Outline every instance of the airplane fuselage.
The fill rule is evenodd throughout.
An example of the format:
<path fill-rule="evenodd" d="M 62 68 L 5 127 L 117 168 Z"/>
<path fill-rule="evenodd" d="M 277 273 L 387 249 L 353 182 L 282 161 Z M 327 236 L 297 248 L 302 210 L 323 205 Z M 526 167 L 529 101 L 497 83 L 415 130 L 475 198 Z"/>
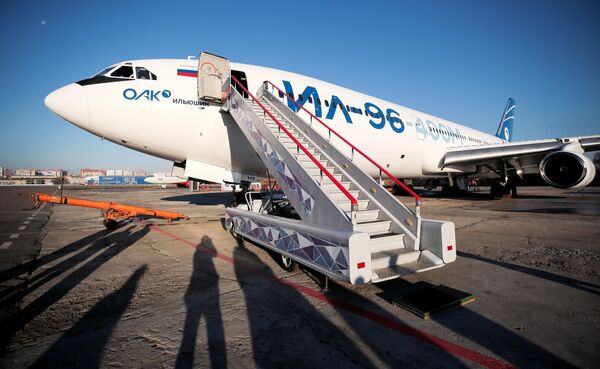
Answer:
<path fill-rule="evenodd" d="M 47 105 L 66 120 L 96 135 L 126 147 L 175 162 L 193 160 L 252 176 L 264 176 L 264 167 L 230 116 L 220 110 L 220 104 L 199 100 L 197 94 L 197 60 L 166 60 L 139 60 L 128 62 L 134 67 L 142 67 L 152 72 L 157 79 L 90 79 L 66 86 L 54 93 L 62 93 L 60 101 L 70 101 L 70 109 L 64 113 L 50 94 L 46 101 Z M 254 93 L 264 81 L 271 81 L 282 90 L 291 95 L 307 109 L 398 177 L 402 178 L 444 175 L 457 170 L 439 167 L 440 158 L 448 149 L 506 142 L 500 138 L 424 113 L 313 78 L 281 70 L 245 64 L 231 63 L 232 73 L 245 74 L 249 92 Z M 334 136 L 331 143 L 350 154 L 350 149 Z M 362 169 L 375 176 L 378 170 L 365 161 Z M 301 110 L 297 113 L 309 121 L 309 115 Z M 323 127 L 318 129 L 325 137 L 329 132 Z M 74 104 L 86 105 L 76 109 L 72 108 Z M 290 108 L 300 110 L 289 101 Z M 71 99 L 65 99 L 65 94 L 73 95 Z"/>

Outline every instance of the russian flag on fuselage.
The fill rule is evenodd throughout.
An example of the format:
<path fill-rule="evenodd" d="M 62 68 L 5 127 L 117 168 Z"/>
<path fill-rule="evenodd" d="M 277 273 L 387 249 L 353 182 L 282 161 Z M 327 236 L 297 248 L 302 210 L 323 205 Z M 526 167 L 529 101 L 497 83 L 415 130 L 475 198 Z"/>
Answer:
<path fill-rule="evenodd" d="M 197 79 L 198 75 L 198 71 L 197 70 L 181 69 L 177 69 L 177 75 L 179 76 L 196 77 Z"/>

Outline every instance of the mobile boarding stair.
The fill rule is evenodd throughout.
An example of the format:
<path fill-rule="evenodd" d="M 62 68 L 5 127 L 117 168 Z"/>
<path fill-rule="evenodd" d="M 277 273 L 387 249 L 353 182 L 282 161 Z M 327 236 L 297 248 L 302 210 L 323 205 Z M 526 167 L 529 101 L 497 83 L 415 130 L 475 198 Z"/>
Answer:
<path fill-rule="evenodd" d="M 229 112 L 269 171 L 279 184 L 301 220 L 293 219 L 269 214 L 265 201 L 248 199 L 249 204 L 226 208 L 226 226 L 234 233 L 275 251 L 328 276 L 355 284 L 384 281 L 440 267 L 456 259 L 455 228 L 452 222 L 422 219 L 420 215 L 421 199 L 401 182 L 270 82 L 264 82 L 255 96 L 226 71 L 220 75 L 222 97 L 224 101 L 222 109 Z M 381 174 L 387 175 L 417 199 L 414 212 L 401 203 L 378 182 L 357 166 L 358 158 L 364 162 L 376 166 Z M 310 116 L 308 123 L 289 108 L 275 95 L 275 91 L 283 100 L 288 99 Z M 199 98 L 207 98 L 204 89 L 199 74 Z M 335 140 L 338 147 L 349 146 L 349 156 L 332 145 Z M 229 77 L 232 84 L 244 92 L 245 98 L 234 88 L 229 88 Z M 326 132 L 327 139 L 316 130 Z M 200 71 L 203 62 L 201 54 Z"/>

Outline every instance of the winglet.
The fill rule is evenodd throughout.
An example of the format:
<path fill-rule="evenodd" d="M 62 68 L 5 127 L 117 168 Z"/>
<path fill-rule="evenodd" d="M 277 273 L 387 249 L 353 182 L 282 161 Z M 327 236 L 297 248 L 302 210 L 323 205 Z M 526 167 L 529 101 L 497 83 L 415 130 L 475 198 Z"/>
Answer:
<path fill-rule="evenodd" d="M 509 98 L 506 105 L 505 109 L 503 113 L 495 136 L 505 140 L 511 142 L 512 138 L 514 118 L 515 108 L 515 102 L 513 98 Z"/>

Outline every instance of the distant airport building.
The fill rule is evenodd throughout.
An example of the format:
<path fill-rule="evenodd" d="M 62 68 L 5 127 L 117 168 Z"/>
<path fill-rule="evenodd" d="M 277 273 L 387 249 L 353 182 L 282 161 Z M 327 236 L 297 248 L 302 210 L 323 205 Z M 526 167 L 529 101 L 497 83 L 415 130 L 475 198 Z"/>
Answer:
<path fill-rule="evenodd" d="M 10 177 L 11 176 L 11 172 L 9 168 L 2 166 L 0 166 L 0 179 L 6 179 Z"/>
<path fill-rule="evenodd" d="M 61 169 L 49 170 L 40 170 L 32 168 L 25 169 L 16 169 L 12 176 L 22 178 L 45 178 L 43 179 L 59 178 L 67 175 L 69 173 L 66 171 Z"/>
<path fill-rule="evenodd" d="M 146 176 L 146 172 L 142 170 L 122 169 L 108 169 L 104 175 L 107 176 L 116 176 L 135 177 Z"/>
<path fill-rule="evenodd" d="M 16 169 L 14 175 L 16 177 L 32 177 L 36 175 L 36 170 L 34 169 L 28 168 L 30 169 Z"/>
<path fill-rule="evenodd" d="M 106 170 L 94 169 L 81 169 L 80 172 L 80 177 L 84 177 L 101 176 L 105 176 L 107 175 L 107 171 Z"/>
<path fill-rule="evenodd" d="M 133 185 L 146 184 L 143 179 L 146 177 L 140 176 L 98 176 L 98 185 Z"/>

